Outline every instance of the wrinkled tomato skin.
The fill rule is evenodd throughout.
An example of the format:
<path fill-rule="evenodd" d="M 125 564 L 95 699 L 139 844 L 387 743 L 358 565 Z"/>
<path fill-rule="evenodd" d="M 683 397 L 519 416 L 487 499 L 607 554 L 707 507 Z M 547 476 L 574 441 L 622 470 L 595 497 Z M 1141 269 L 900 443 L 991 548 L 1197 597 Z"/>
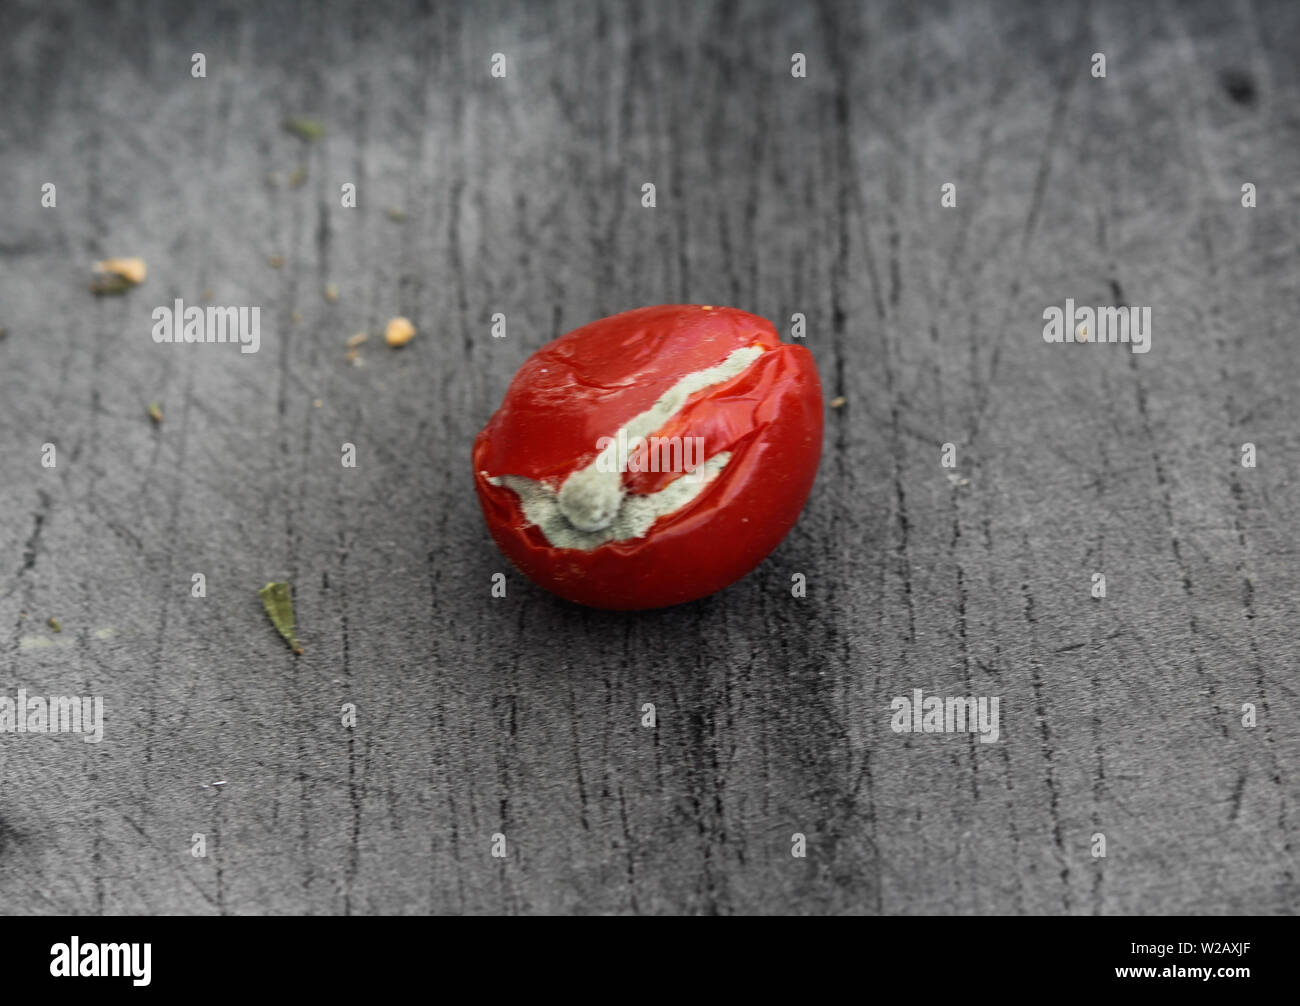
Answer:
<path fill-rule="evenodd" d="M 531 580 L 567 600 L 606 610 L 643 610 L 689 602 L 723 589 L 750 572 L 780 543 L 797 519 L 814 483 L 824 430 L 821 387 L 811 353 L 803 346 L 781 342 L 769 321 L 737 309 L 665 304 L 601 319 L 558 338 L 530 357 L 517 373 L 500 408 L 474 442 L 473 459 L 475 485 L 488 528 L 501 551 Z M 704 437 L 706 458 L 727 449 L 732 456 L 720 475 L 689 504 L 656 520 L 643 537 L 607 543 L 589 551 L 555 547 L 526 519 L 515 492 L 487 481 L 489 475 L 523 475 L 559 487 L 568 474 L 594 460 L 599 437 L 613 436 L 619 427 L 649 407 L 680 378 L 722 362 L 732 350 L 758 344 L 766 350 L 740 375 L 691 395 L 686 407 L 655 434 Z M 631 491 L 651 492 L 679 475 L 628 472 L 623 482 Z"/>

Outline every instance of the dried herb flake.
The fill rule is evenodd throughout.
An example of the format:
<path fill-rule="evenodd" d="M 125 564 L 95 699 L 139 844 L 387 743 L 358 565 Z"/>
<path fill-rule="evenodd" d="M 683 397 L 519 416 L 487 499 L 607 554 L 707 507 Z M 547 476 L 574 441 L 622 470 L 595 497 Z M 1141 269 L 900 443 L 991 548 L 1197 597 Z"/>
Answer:
<path fill-rule="evenodd" d="M 265 585 L 259 592 L 264 607 L 272 623 L 297 655 L 301 655 L 303 651 L 295 636 L 295 617 L 290 584 L 283 582 L 272 582 Z"/>
<path fill-rule="evenodd" d="M 120 295 L 131 289 L 134 284 L 122 276 L 109 274 L 95 277 L 90 284 L 90 291 L 98 296 L 107 295 Z"/>
<path fill-rule="evenodd" d="M 306 142 L 313 142 L 322 138 L 325 132 L 324 124 L 318 119 L 297 117 L 288 119 L 283 124 L 285 129 Z"/>

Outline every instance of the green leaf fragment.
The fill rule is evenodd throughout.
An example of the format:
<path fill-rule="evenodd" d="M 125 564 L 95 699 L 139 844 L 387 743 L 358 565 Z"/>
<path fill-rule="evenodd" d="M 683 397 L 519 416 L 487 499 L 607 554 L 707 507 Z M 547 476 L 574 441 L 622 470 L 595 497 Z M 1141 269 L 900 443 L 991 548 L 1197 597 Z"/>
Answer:
<path fill-rule="evenodd" d="M 116 274 L 107 274 L 94 278 L 90 285 L 91 292 L 98 296 L 113 295 L 120 295 L 131 289 L 134 284 L 124 277 Z"/>
<path fill-rule="evenodd" d="M 295 636 L 295 618 L 290 584 L 283 582 L 272 582 L 265 585 L 259 592 L 264 607 L 272 623 L 297 655 L 301 655 L 303 651 Z"/>
<path fill-rule="evenodd" d="M 53 616 L 50 616 L 47 623 L 54 633 L 59 633 L 62 631 L 62 626 L 60 620 Z"/>
<path fill-rule="evenodd" d="M 150 402 L 147 406 L 147 412 L 152 421 L 156 424 L 161 424 L 164 417 L 159 403 L 155 402 Z"/>
<path fill-rule="evenodd" d="M 297 117 L 288 119 L 283 124 L 285 129 L 305 141 L 312 142 L 320 139 L 325 134 L 325 127 L 321 121 L 310 118 Z"/>

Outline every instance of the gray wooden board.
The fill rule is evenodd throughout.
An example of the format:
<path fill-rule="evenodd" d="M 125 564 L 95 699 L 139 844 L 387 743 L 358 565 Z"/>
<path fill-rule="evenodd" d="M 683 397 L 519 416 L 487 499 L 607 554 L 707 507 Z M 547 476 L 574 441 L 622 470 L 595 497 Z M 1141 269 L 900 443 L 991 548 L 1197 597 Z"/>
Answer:
<path fill-rule="evenodd" d="M 889 4 L 90 4 L 9 0 L 0 9 L 0 327 L 0 694 L 103 695 L 105 739 L 0 734 L 0 912 L 13 913 L 1285 913 L 1297 908 L 1296 504 L 1300 9 L 1295 3 Z M 642 614 L 601 613 L 561 603 L 513 572 L 487 536 L 471 486 L 468 450 L 522 360 L 548 340 L 595 317 L 662 301 L 731 304 L 776 320 L 804 313 L 830 407 L 819 479 L 801 521 L 774 554 L 740 584 L 697 604 Z M 210 302 L 261 306 L 261 351 L 152 342 L 152 309 Z M 1000 739 L 893 732 L 890 701 L 914 691 L 1000 698 Z M 1077 303 L 1151 307 L 1152 349 L 1044 343 L 1044 308 Z M 277 578 L 293 583 L 304 656 L 294 658 L 261 610 L 257 589 Z M 90 263 L 111 254 L 146 258 L 148 280 L 120 298 L 87 293 Z M 399 313 L 420 330 L 400 352 L 375 337 Z M 286 116 L 318 116 L 327 135 L 309 144 L 282 129 Z M 374 332 L 354 367 L 344 340 Z M 489 595 L 493 573 L 507 572 L 507 597 Z"/>

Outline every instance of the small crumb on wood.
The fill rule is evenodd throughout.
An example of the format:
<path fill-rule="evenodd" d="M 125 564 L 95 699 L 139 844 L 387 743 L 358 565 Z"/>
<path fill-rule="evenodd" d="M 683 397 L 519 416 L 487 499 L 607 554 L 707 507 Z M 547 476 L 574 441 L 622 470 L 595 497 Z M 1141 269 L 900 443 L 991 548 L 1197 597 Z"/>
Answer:
<path fill-rule="evenodd" d="M 156 424 L 162 424 L 164 417 L 163 412 L 158 402 L 149 402 L 146 408 L 148 414 L 151 420 Z"/>
<path fill-rule="evenodd" d="M 368 332 L 358 332 L 347 339 L 346 344 L 345 359 L 355 366 L 363 366 L 360 354 L 360 346 L 368 340 Z"/>
<path fill-rule="evenodd" d="M 843 396 L 837 396 L 829 402 L 829 407 L 836 409 L 842 408 L 846 403 L 846 398 Z"/>
<path fill-rule="evenodd" d="M 94 271 L 97 273 L 114 275 L 122 278 L 132 285 L 138 285 L 145 280 L 147 273 L 147 267 L 145 261 L 141 258 L 111 258 L 94 263 Z"/>
<path fill-rule="evenodd" d="M 416 330 L 412 323 L 407 318 L 399 316 L 392 319 L 388 322 L 385 332 L 385 342 L 390 347 L 397 348 L 407 345 L 416 334 Z"/>
<path fill-rule="evenodd" d="M 48 618 L 47 623 L 51 630 L 56 633 L 61 633 L 62 627 L 60 620 L 53 616 Z"/>
<path fill-rule="evenodd" d="M 93 270 L 97 275 L 90 285 L 91 291 L 97 295 L 114 295 L 121 294 L 144 281 L 147 271 L 145 260 L 138 258 L 111 258 L 94 263 Z"/>

